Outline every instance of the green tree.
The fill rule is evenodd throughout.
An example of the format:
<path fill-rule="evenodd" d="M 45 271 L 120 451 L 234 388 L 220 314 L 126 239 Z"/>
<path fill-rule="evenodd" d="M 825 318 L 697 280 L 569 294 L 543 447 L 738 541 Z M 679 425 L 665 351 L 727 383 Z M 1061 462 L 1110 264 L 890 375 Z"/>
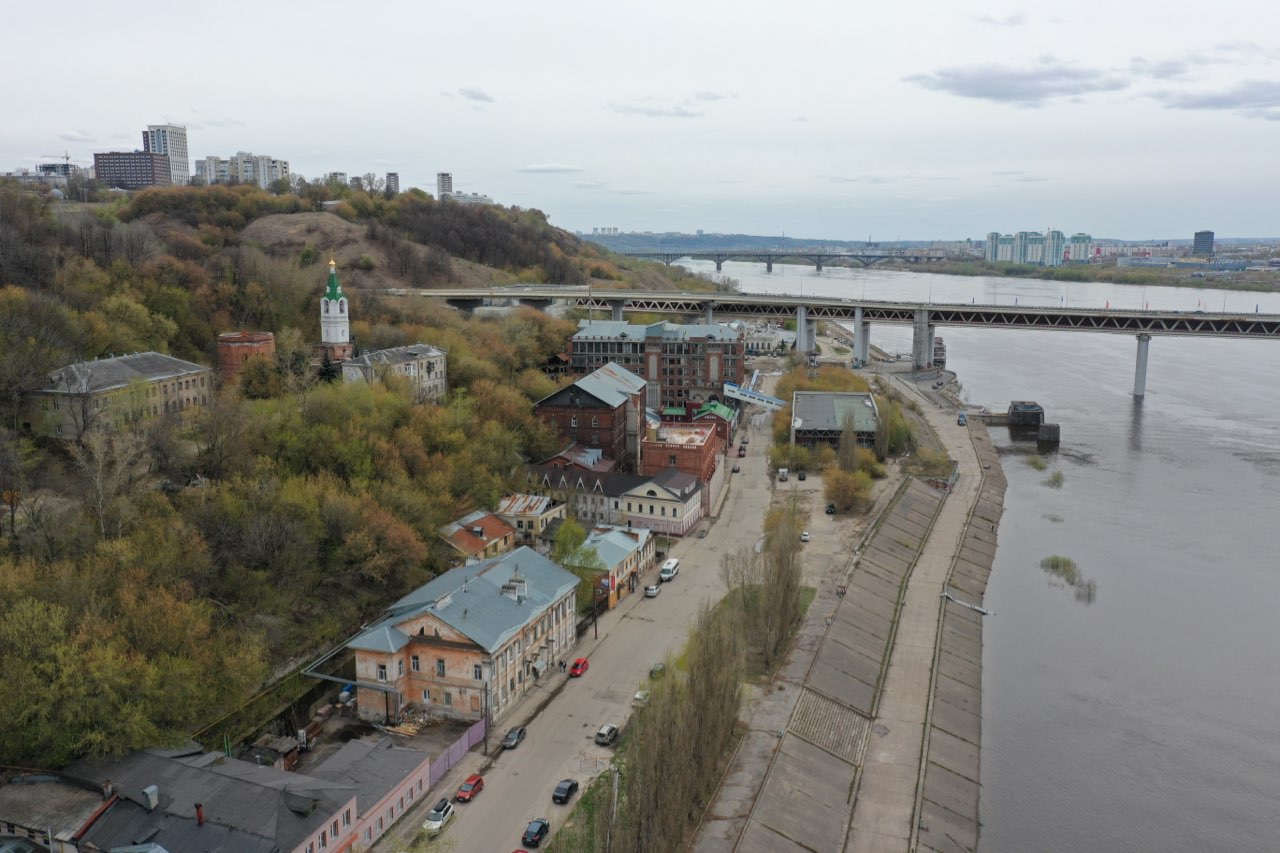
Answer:
<path fill-rule="evenodd" d="M 585 545 L 586 530 L 573 519 L 565 519 L 556 534 L 551 553 L 552 560 L 579 577 L 582 581 L 577 588 L 576 602 L 579 613 L 587 612 L 595 600 L 601 578 L 607 567 L 595 548 Z"/>

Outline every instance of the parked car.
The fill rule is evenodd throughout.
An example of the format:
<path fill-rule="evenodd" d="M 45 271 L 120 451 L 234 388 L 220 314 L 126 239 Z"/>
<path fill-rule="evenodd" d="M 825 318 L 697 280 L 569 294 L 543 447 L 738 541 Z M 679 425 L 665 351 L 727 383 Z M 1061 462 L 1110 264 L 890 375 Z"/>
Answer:
<path fill-rule="evenodd" d="M 830 515 L 834 515 L 836 511 L 835 503 L 828 503 L 825 510 L 826 514 Z"/>
<path fill-rule="evenodd" d="M 802 532 L 800 538 L 801 542 L 805 542 L 806 543 L 810 541 L 810 534 L 807 530 Z"/>
<path fill-rule="evenodd" d="M 802 470 L 798 472 L 797 479 L 800 481 L 806 481 L 806 471 Z"/>
<path fill-rule="evenodd" d="M 442 798 L 432 807 L 421 827 L 433 836 L 441 833 L 454 814 L 452 805 L 448 799 Z"/>
<path fill-rule="evenodd" d="M 466 779 L 455 794 L 455 800 L 459 802 L 470 802 L 484 788 L 484 781 L 482 776 L 478 774 L 473 774 Z"/>
<path fill-rule="evenodd" d="M 739 446 L 737 456 L 741 458 L 747 456 L 747 448 L 744 446 Z"/>
<path fill-rule="evenodd" d="M 594 736 L 595 743 L 600 745 L 607 746 L 611 745 L 617 739 L 619 731 L 618 726 L 611 724 L 603 724 Z"/>
<path fill-rule="evenodd" d="M 638 705 L 636 706 L 647 704 L 651 694 L 651 692 L 647 690 L 640 690 L 635 693 L 633 697 L 633 705 Z"/>
<path fill-rule="evenodd" d="M 526 733 L 526 727 L 521 726 L 510 729 L 503 739 L 502 746 L 505 749 L 514 749 L 525 739 Z"/>
<path fill-rule="evenodd" d="M 589 662 L 587 658 L 583 657 L 575 660 L 572 664 L 568 673 L 570 677 L 580 677 L 585 674 L 589 667 Z"/>
<path fill-rule="evenodd" d="M 549 821 L 545 817 L 531 820 L 522 836 L 521 843 L 530 847 L 539 847 L 542 841 L 546 838 L 549 833 L 550 827 Z"/>
<path fill-rule="evenodd" d="M 735 463 L 732 467 L 732 473 L 739 473 L 741 470 L 741 466 Z"/>
<path fill-rule="evenodd" d="M 571 779 L 563 779 L 556 787 L 553 792 L 552 799 L 554 803 L 561 804 L 566 804 L 579 789 L 579 784 L 577 780 Z"/>
<path fill-rule="evenodd" d="M 665 664 L 662 662 L 657 662 L 650 668 L 649 675 L 650 679 L 657 679 L 662 677 L 665 673 Z"/>
<path fill-rule="evenodd" d="M 646 585 L 645 592 L 645 597 L 650 598 L 656 598 L 661 591 L 661 585 Z"/>
<path fill-rule="evenodd" d="M 967 416 L 965 412 L 960 412 L 957 416 L 957 424 L 963 426 L 967 425 Z"/>
<path fill-rule="evenodd" d="M 678 558 L 669 558 L 661 566 L 659 578 L 661 582 L 667 582 L 673 580 L 679 571 L 680 561 Z"/>

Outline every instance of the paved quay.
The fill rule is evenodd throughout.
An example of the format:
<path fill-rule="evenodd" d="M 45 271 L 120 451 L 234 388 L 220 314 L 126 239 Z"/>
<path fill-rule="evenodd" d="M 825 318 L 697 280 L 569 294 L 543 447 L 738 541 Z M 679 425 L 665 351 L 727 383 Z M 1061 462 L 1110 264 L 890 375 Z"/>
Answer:
<path fill-rule="evenodd" d="M 956 425 L 955 414 L 900 377 L 892 379 L 910 399 L 916 400 L 947 453 L 959 464 L 959 478 L 949 495 L 912 480 L 885 494 L 871 515 L 875 525 L 851 545 L 852 556 L 834 571 L 830 590 L 822 586 L 792 652 L 774 682 L 774 689 L 752 699 L 746 713 L 749 729 L 691 846 L 699 852 L 825 850 L 868 851 L 973 849 L 977 842 L 981 717 L 981 614 L 967 605 L 980 606 L 995 550 L 995 531 L 1002 511 L 1004 478 L 984 427 Z"/>

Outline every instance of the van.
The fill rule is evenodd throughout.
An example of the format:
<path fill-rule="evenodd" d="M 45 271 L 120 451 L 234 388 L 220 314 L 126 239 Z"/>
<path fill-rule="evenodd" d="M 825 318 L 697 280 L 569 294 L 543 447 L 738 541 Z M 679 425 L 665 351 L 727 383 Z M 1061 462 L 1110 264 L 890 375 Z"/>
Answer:
<path fill-rule="evenodd" d="M 660 570 L 660 581 L 665 582 L 671 581 L 678 574 L 680 562 L 679 558 L 670 558 L 663 563 Z"/>
<path fill-rule="evenodd" d="M 967 416 L 965 412 L 960 412 L 957 417 L 957 424 L 961 426 L 967 426 Z"/>

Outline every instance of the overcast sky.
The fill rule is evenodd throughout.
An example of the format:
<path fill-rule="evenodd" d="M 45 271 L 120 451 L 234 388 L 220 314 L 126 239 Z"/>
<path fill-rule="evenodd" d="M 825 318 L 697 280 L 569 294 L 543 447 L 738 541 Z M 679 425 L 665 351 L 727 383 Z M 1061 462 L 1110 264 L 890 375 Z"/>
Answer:
<path fill-rule="evenodd" d="M 402 185 L 434 189 L 435 172 L 452 171 L 455 191 L 487 193 L 500 203 L 541 208 L 561 227 L 734 232 L 842 239 L 961 238 L 1050 227 L 1107 237 L 1188 237 L 1202 227 L 1224 236 L 1280 236 L 1277 167 L 1280 150 L 1280 5 L 1262 0 L 1148 3 L 1084 0 L 1067 4 L 915 2 L 560 2 L 238 2 L 203 4 L 65 1 L 54 8 L 29 2 L 5 11 L 0 76 L 7 84 L 0 131 L 0 171 L 29 166 L 63 149 L 87 165 L 94 151 L 138 149 L 147 123 L 186 123 L 193 158 L 247 150 L 288 160 L 296 173 L 399 171 Z"/>

